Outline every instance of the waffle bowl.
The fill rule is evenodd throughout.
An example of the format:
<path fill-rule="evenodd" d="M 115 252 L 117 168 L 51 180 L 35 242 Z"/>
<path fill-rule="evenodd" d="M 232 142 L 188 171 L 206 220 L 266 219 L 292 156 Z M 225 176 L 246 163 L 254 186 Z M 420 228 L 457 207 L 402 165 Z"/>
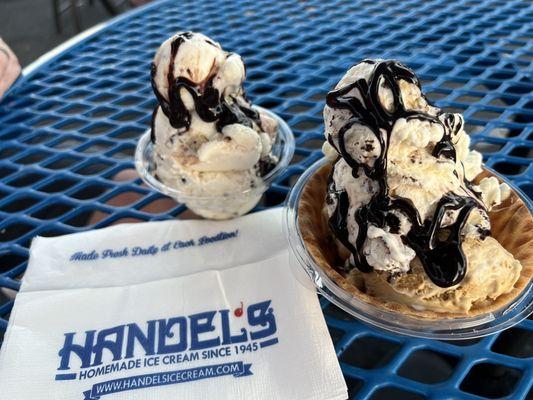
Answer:
<path fill-rule="evenodd" d="M 383 300 L 370 295 L 340 273 L 334 267 L 340 263 L 335 240 L 328 227 L 326 218 L 323 212 L 327 182 L 332 166 L 326 159 L 322 159 L 309 168 L 301 177 L 291 192 L 285 214 L 286 230 L 291 250 L 291 265 L 296 269 L 303 269 L 321 294 L 345 311 L 366 322 L 383 329 L 414 336 L 441 339 L 466 339 L 492 334 L 515 324 L 528 316 L 533 310 L 533 222 L 531 201 L 518 190 L 513 188 L 511 195 L 506 201 L 489 213 L 494 237 L 522 263 L 521 274 L 512 291 L 498 297 L 495 301 L 473 309 L 468 314 L 444 313 L 414 309 L 407 305 Z M 477 179 L 493 175 L 501 182 L 507 180 L 486 167 Z"/>

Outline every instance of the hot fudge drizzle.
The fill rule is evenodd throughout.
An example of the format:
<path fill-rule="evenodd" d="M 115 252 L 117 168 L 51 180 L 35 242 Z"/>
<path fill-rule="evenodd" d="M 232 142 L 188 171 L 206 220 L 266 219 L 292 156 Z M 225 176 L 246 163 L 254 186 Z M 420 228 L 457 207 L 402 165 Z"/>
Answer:
<path fill-rule="evenodd" d="M 223 127 L 230 124 L 237 123 L 250 127 L 255 124 L 261 128 L 261 123 L 259 113 L 246 105 L 239 103 L 238 99 L 232 96 L 230 102 L 213 87 L 213 80 L 216 74 L 216 67 L 214 63 L 209 78 L 202 82 L 194 82 L 184 77 L 175 77 L 174 70 L 174 61 L 180 46 L 185 40 L 193 37 L 193 32 L 184 32 L 177 35 L 172 42 L 167 75 L 168 85 L 167 99 L 158 89 L 155 80 L 157 67 L 153 62 L 151 66 L 151 85 L 162 111 L 168 119 L 172 127 L 176 128 L 179 134 L 183 134 L 190 128 L 191 120 L 191 115 L 185 106 L 181 97 L 181 89 L 188 91 L 194 102 L 195 110 L 200 118 L 206 122 L 216 122 L 217 131 L 221 131 Z M 153 122 L 157 111 L 156 107 L 152 120 L 151 140 L 155 144 L 155 136 Z M 247 101 L 243 90 L 242 98 Z M 207 41 L 211 45 L 215 45 L 212 41 Z"/>
<path fill-rule="evenodd" d="M 461 247 L 461 232 L 471 211 L 476 208 L 485 209 L 477 194 L 473 192 L 474 197 L 462 196 L 452 193 L 446 194 L 439 202 L 432 218 L 422 221 L 418 211 L 410 200 L 405 198 L 390 198 L 387 182 L 387 152 L 393 125 L 399 118 L 423 120 L 438 124 L 444 128 L 444 135 L 434 148 L 432 154 L 435 158 L 442 157 L 456 161 L 456 153 L 451 138 L 461 130 L 462 122 L 450 114 L 444 114 L 442 122 L 438 117 L 419 111 L 405 109 L 398 81 L 403 80 L 421 87 L 419 82 L 413 71 L 396 61 L 390 60 L 384 61 L 364 60 L 363 62 L 375 65 L 368 81 L 361 79 L 346 86 L 328 93 L 326 100 L 328 107 L 349 110 L 353 115 L 338 132 L 338 149 L 330 135 L 327 141 L 333 146 L 352 169 L 352 174 L 357 177 L 361 169 L 369 179 L 378 182 L 378 190 L 367 204 L 362 206 L 356 211 L 354 216 L 359 228 L 355 246 L 349 241 L 348 222 L 349 200 L 346 191 L 336 189 L 332 173 L 329 179 L 327 203 L 332 204 L 336 201 L 336 207 L 329 220 L 329 225 L 336 236 L 348 249 L 353 255 L 356 267 L 363 272 L 371 272 L 372 268 L 368 263 L 363 253 L 363 246 L 367 236 L 368 223 L 381 228 L 389 227 L 389 231 L 398 233 L 399 229 L 399 219 L 391 212 L 398 211 L 405 215 L 411 223 L 411 229 L 407 234 L 402 236 L 402 240 L 416 252 L 429 278 L 439 287 L 448 287 L 458 284 L 465 276 L 467 263 Z M 358 162 L 346 151 L 345 134 L 355 124 L 361 124 L 370 129 L 380 144 L 381 151 L 373 166 Z M 392 110 L 387 110 L 381 105 L 378 94 L 379 87 L 382 82 L 392 92 L 393 102 Z M 443 228 L 442 224 L 447 211 L 458 212 L 454 223 Z M 354 88 L 358 89 L 361 95 L 362 101 L 354 96 L 345 96 Z M 348 270 L 354 267 L 348 265 Z"/>

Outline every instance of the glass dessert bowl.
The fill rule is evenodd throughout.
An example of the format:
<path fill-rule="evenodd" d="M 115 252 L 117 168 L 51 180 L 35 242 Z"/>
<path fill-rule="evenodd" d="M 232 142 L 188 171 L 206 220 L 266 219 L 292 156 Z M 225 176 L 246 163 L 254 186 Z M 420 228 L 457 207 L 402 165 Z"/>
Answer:
<path fill-rule="evenodd" d="M 302 176 L 290 195 L 286 218 L 287 231 L 294 260 L 304 268 L 320 291 L 333 302 L 353 315 L 382 328 L 417 336 L 453 339 L 485 335 L 516 323 L 532 311 L 533 243 L 533 220 L 530 201 L 508 185 L 500 176 L 482 166 L 482 155 L 469 148 L 470 141 L 461 114 L 446 112 L 428 101 L 414 72 L 398 61 L 366 59 L 352 66 L 326 98 L 324 110 L 325 142 L 322 149 L 327 159 L 316 164 Z"/>
<path fill-rule="evenodd" d="M 222 196 L 193 196 L 176 188 L 165 184 L 157 177 L 154 159 L 154 147 L 150 137 L 152 130 L 147 130 L 138 141 L 135 153 L 135 166 L 142 180 L 151 188 L 184 204 L 197 214 L 209 219 L 225 219 L 237 217 L 246 213 L 255 207 L 271 184 L 284 170 L 289 165 L 294 153 L 295 145 L 293 133 L 287 123 L 273 112 L 258 106 L 253 107 L 259 111 L 276 120 L 278 124 L 278 133 L 275 141 L 272 146 L 272 154 L 278 160 L 274 167 L 263 176 L 258 184 L 245 190 L 226 194 Z"/>

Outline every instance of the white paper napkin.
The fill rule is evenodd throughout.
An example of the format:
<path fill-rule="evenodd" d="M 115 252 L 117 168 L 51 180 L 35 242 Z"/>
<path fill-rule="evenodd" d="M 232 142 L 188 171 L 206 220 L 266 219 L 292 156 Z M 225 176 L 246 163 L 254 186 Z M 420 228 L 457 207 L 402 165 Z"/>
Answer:
<path fill-rule="evenodd" d="M 11 315 L 9 325 L 0 354 L 0 398 L 13 400 L 70 399 L 114 400 L 125 399 L 255 399 L 335 400 L 347 398 L 347 390 L 316 295 L 296 281 L 288 263 L 288 252 L 282 232 L 280 210 L 271 210 L 229 221 L 219 222 L 197 221 L 172 221 L 124 225 L 56 238 L 36 238 L 32 245 L 29 265 Z"/>

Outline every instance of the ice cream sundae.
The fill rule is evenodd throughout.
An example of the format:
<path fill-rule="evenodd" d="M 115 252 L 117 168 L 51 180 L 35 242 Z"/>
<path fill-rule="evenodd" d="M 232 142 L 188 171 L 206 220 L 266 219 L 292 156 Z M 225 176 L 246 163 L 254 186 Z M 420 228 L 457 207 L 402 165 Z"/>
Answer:
<path fill-rule="evenodd" d="M 153 143 L 157 177 L 165 184 L 179 191 L 181 199 L 193 210 L 208 218 L 221 219 L 241 215 L 254 207 L 265 189 L 263 178 L 279 161 L 272 151 L 278 132 L 278 122 L 253 106 L 244 93 L 245 68 L 241 57 L 237 54 L 224 51 L 219 44 L 199 33 L 181 32 L 166 40 L 158 50 L 152 64 L 152 86 L 158 102 L 152 118 L 151 139 Z"/>
<path fill-rule="evenodd" d="M 459 114 L 448 113 L 430 104 L 422 92 L 419 80 L 409 68 L 394 60 L 364 60 L 351 68 L 327 96 L 324 113 L 326 143 L 322 149 L 329 160 L 327 182 L 323 188 L 322 217 L 327 228 L 322 234 L 331 236 L 329 247 L 335 247 L 336 258 L 327 260 L 341 284 L 373 302 L 384 304 L 390 309 L 404 310 L 429 316 L 441 313 L 452 314 L 475 314 L 500 305 L 502 301 L 516 295 L 517 287 L 528 282 L 531 276 L 531 260 L 524 266 L 492 235 L 491 220 L 501 203 L 510 201 L 511 189 L 493 176 L 482 177 L 482 155 L 469 149 L 470 138 L 464 129 L 463 117 Z M 310 229 L 311 222 L 318 223 L 301 217 L 312 197 L 317 197 L 318 178 L 308 184 L 307 193 L 302 196 L 303 206 L 300 210 L 301 230 Z M 326 261 L 329 249 L 311 248 L 311 252 Z M 533 225 L 530 214 L 526 211 L 522 223 Z"/>

